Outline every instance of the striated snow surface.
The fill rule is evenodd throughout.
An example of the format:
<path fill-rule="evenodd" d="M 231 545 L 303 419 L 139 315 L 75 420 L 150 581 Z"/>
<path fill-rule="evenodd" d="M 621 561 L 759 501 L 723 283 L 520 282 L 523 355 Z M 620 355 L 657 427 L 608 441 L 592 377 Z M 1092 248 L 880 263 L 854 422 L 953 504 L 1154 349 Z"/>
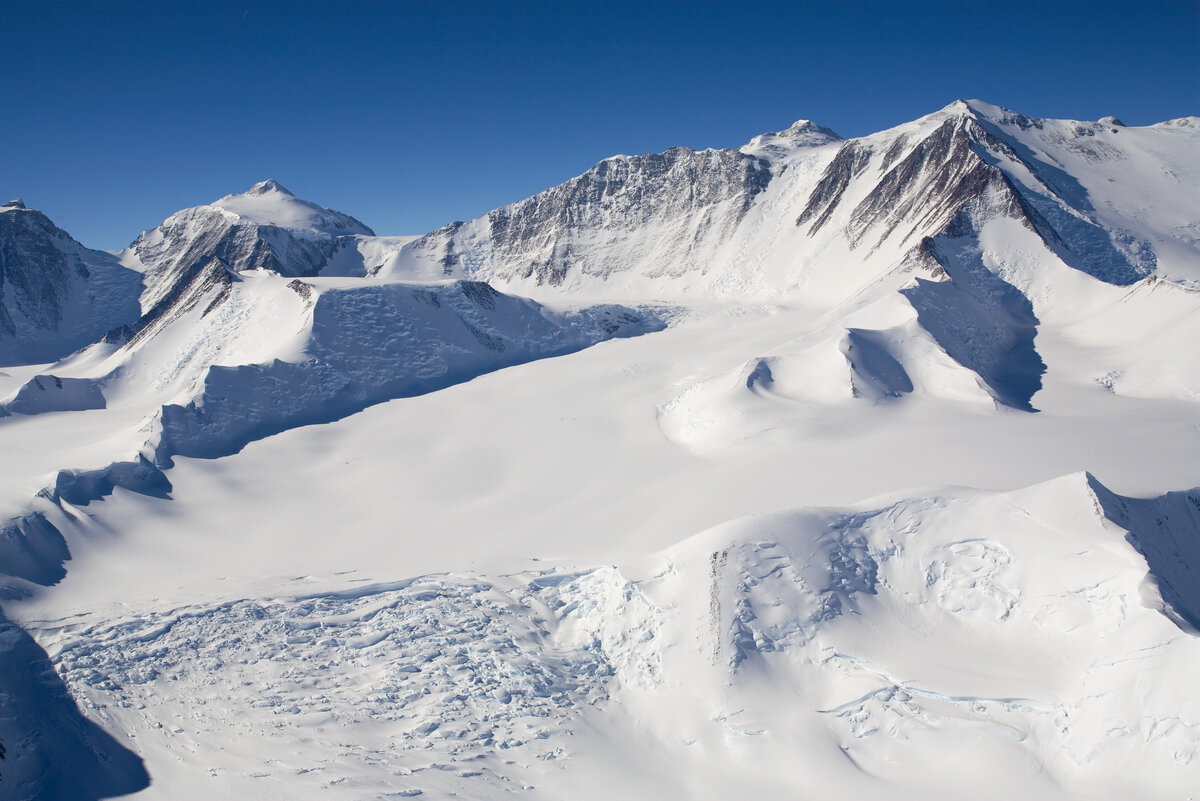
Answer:
<path fill-rule="evenodd" d="M 759 798 L 787 798 L 809 789 L 858 797 L 957 797 L 972 775 L 992 776 L 972 797 L 1186 797 L 1200 759 L 1200 709 L 1189 692 L 1200 658 L 1195 631 L 1169 618 L 1200 598 L 1192 588 L 1175 605 L 1164 602 L 1156 560 L 1138 553 L 1148 535 L 1195 533 L 1200 495 L 1183 496 L 1183 518 L 1152 514 L 1140 524 L 1114 522 L 1107 506 L 1127 504 L 1088 476 L 1077 474 L 1012 493 L 953 492 L 843 509 L 780 513 L 732 522 L 696 536 L 645 561 L 634 579 L 614 568 L 536 570 L 505 576 L 455 572 L 310 594 L 305 576 L 278 587 L 287 595 L 180 606 L 96 621 L 94 615 L 30 625 L 85 710 L 107 728 L 137 733 L 139 753 L 164 769 L 162 797 L 203 799 L 222 786 L 263 798 L 442 796 L 559 798 L 660 797 L 664 784 L 689 797 L 715 797 L 748 785 Z M 606 775 L 603 785 L 579 784 L 578 775 Z"/>

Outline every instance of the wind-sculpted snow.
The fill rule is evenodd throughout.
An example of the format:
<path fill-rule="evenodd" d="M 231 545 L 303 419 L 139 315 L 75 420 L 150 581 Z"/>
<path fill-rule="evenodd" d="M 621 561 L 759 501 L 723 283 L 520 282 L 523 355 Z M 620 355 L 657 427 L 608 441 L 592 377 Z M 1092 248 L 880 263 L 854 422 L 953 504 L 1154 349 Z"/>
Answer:
<path fill-rule="evenodd" d="M 1152 499 L 1139 499 L 1122 497 L 1110 491 L 1090 476 L 1089 483 L 1104 514 L 1115 523 L 1128 531 L 1127 539 L 1145 558 L 1155 585 L 1150 591 L 1152 600 L 1155 592 L 1160 596 L 1163 612 L 1194 636 L 1200 636 L 1200 547 L 1200 491 L 1174 492 Z"/>
<path fill-rule="evenodd" d="M 44 586 L 50 586 L 61 580 L 66 574 L 64 563 L 70 559 L 70 552 L 60 530 L 48 520 L 42 512 L 34 511 L 17 519 L 6 521 L 0 532 L 0 578 L 5 579 L 12 577 Z M 6 584 L 0 586 L 0 597 L 16 597 L 22 594 L 23 589 Z"/>
<path fill-rule="evenodd" d="M 454 282 L 441 285 L 392 285 L 330 290 L 320 293 L 312 313 L 311 333 L 304 361 L 209 367 L 200 396 L 185 405 L 172 404 L 162 407 L 162 434 L 156 457 L 164 462 L 174 455 L 214 457 L 233 453 L 249 442 L 292 427 L 334 420 L 385 400 L 430 392 L 506 366 L 576 351 L 612 337 L 635 336 L 665 327 L 652 310 L 635 310 L 619 306 L 597 306 L 556 314 L 531 301 L 500 293 L 480 282 Z"/>
<path fill-rule="evenodd" d="M 130 322 L 138 316 L 136 296 L 142 285 L 137 272 L 123 268 L 112 255 L 84 248 L 37 210 L 26 209 L 19 200 L 0 206 L 0 364 L 49 362 L 65 356 L 99 338 L 110 329 Z"/>
<path fill-rule="evenodd" d="M 53 498 L 77 506 L 86 506 L 91 502 L 105 498 L 118 487 L 138 494 L 162 498 L 168 498 L 172 488 L 170 481 L 162 471 L 143 456 L 134 461 L 114 463 L 105 468 L 97 470 L 61 470 L 55 480 Z"/>
<path fill-rule="evenodd" d="M 117 488 L 152 497 L 169 498 L 172 487 L 165 473 L 142 456 L 133 461 L 113 463 L 103 468 L 88 470 L 59 470 L 52 486 L 42 490 L 34 500 L 32 508 L 25 515 L 5 521 L 0 530 L 0 598 L 23 598 L 29 595 L 30 585 L 53 586 L 67 576 L 66 564 L 72 556 L 60 526 L 69 527 L 77 523 L 77 515 L 67 511 L 68 507 L 82 507 L 111 495 Z"/>
<path fill-rule="evenodd" d="M 856 397 L 869 397 L 874 399 L 894 398 L 913 391 L 914 385 L 901 364 L 889 351 L 887 338 L 884 332 L 855 329 L 849 329 L 841 347 L 850 365 L 852 376 L 851 380 L 853 392 Z"/>
<path fill-rule="evenodd" d="M 649 798 L 710 782 L 752 783 L 764 797 L 789 797 L 799 774 L 812 786 L 838 787 L 846 798 L 876 798 L 882 785 L 895 797 L 945 787 L 1003 764 L 1027 766 L 976 797 L 1124 798 L 1134 787 L 1159 798 L 1184 798 L 1200 759 L 1200 707 L 1188 691 L 1200 662 L 1200 640 L 1165 618 L 1141 553 L 1200 538 L 1199 517 L 1166 498 L 1160 526 L 1138 526 L 1136 551 L 1096 504 L 1115 497 L 1089 476 L 1074 475 L 1016 492 L 928 494 L 850 509 L 814 509 L 741 519 L 695 536 L 658 556 L 659 571 L 633 581 L 616 568 L 542 570 L 501 577 L 457 572 L 306 595 L 302 576 L 271 597 L 192 605 L 95 621 L 41 622 L 36 628 L 61 676 L 96 721 L 132 733 L 146 756 L 187 758 L 194 774 L 259 786 L 292 798 L 462 794 L 489 799 L 523 788 L 548 797 L 606 798 L 604 788 L 580 789 L 580 780 L 616 757 L 635 776 L 652 760 L 691 765 L 664 784 L 621 786 L 626 797 Z M 786 756 L 788 770 L 761 771 Z"/>
<path fill-rule="evenodd" d="M 986 116 L 978 120 L 980 130 L 978 137 L 987 149 L 981 149 L 981 156 L 990 163 L 1005 166 L 1026 181 L 1009 183 L 1034 212 L 1033 218 L 1048 241 L 1067 265 L 1110 283 L 1121 285 L 1131 284 L 1151 273 L 1156 265 L 1153 249 L 1128 231 L 1106 229 L 1095 217 L 1096 209 L 1088 192 L 1078 180 L 1044 155 L 1040 156 L 1023 143 L 1019 136 L 1005 136 L 1003 127 L 995 127 Z M 1075 126 L 1070 133 L 1049 136 L 1051 143 L 1090 162 L 1119 161 L 1126 155 L 1115 146 L 1095 140 L 1097 128 L 1104 132 L 1104 125 Z M 1029 133 L 1045 133 L 1045 120 L 1040 127 L 1011 120 L 1007 124 Z"/>
<path fill-rule="evenodd" d="M 623 297 L 682 297 L 701 294 L 730 298 L 784 297 L 827 309 L 855 299 L 912 270 L 916 285 L 897 286 L 918 312 L 918 319 L 950 357 L 975 374 L 1001 405 L 1032 411 L 1046 364 L 1034 345 L 1043 310 L 1067 303 L 1043 288 L 1060 266 L 1120 287 L 1160 273 L 1182 283 L 1199 280 L 1196 228 L 1200 205 L 1187 189 L 1200 144 L 1187 126 L 1161 126 L 1133 129 L 1114 123 L 1037 120 L 973 101 L 957 103 L 913 123 L 845 142 L 798 124 L 797 135 L 767 134 L 738 151 L 669 151 L 659 156 L 611 158 L 574 180 L 473 221 L 453 224 L 402 247 L 388 274 L 473 276 L 501 282 L 506 287 L 553 285 L 563 291 Z"/>
<path fill-rule="evenodd" d="M 709 597 L 702 601 L 695 586 L 680 588 L 694 599 L 679 604 L 712 631 L 711 646 L 698 639 L 698 651 L 734 672 L 730 706 L 758 697 L 748 690 L 757 682 L 802 688 L 789 713 L 773 714 L 769 707 L 743 710 L 742 718 L 758 722 L 747 734 L 786 741 L 800 713 L 797 705 L 811 704 L 856 768 L 904 787 L 940 787 L 1019 751 L 1021 760 L 1054 777 L 1059 798 L 1091 793 L 1118 798 L 1131 787 L 1172 799 L 1190 788 L 1200 750 L 1200 705 L 1180 705 L 1200 654 L 1193 628 L 1186 635 L 1157 613 L 1172 592 L 1160 570 L 1173 571 L 1175 607 L 1182 616 L 1195 615 L 1186 587 L 1195 585 L 1195 558 L 1200 529 L 1191 492 L 1152 501 L 1115 501 L 1129 507 L 1144 506 L 1128 547 L 1095 504 L 1095 497 L 1116 499 L 1091 477 L 1075 475 L 1015 493 L 990 496 L 922 497 L 860 512 L 819 511 L 767 517 L 723 527 L 683 545 L 672 565 L 685 583 L 709 582 Z M 1127 759 L 1157 766 L 1133 779 L 1120 773 Z M 1143 687 L 1134 678 L 1155 669 L 1162 683 Z M 914 778 L 914 765 L 939 776 Z M 1080 551 L 1086 541 L 1103 548 Z"/>
<path fill-rule="evenodd" d="M 247 443 L 294 427 L 339 419 L 382 401 L 431 392 L 513 364 L 569 353 L 615 337 L 635 336 L 665 327 L 660 311 L 603 305 L 558 312 L 473 281 L 429 285 L 356 285 L 353 281 L 317 286 L 272 275 L 238 277 L 213 259 L 182 290 L 167 312 L 149 316 L 132 337 L 116 337 L 123 345 L 104 344 L 61 366 L 80 375 L 35 374 L 2 409 L 12 422 L 21 417 L 101 412 L 95 419 L 131 427 L 124 441 L 87 454 L 86 461 L 61 461 L 54 465 L 57 476 L 30 508 L 5 521 L 0 546 L 0 574 L 46 586 L 63 579 L 71 552 L 53 520 L 112 494 L 115 488 L 151 497 L 169 498 L 172 483 L 156 464 L 167 468 L 175 455 L 213 457 L 234 453 Z M 255 355 L 285 353 L 299 361 L 258 361 Z M 5 591 L 20 597 L 27 590 L 19 583 Z M 117 398 L 110 408 L 105 394 Z"/>
<path fill-rule="evenodd" d="M 363 223 L 346 214 L 300 199 L 273 179 L 257 183 L 244 193 L 225 196 L 211 205 L 216 208 L 235 214 L 242 220 L 262 226 L 270 226 L 295 232 L 326 234 L 333 236 L 374 236 L 374 232 Z"/>
<path fill-rule="evenodd" d="M 795 122 L 788 128 L 781 131 L 764 133 L 755 137 L 748 143 L 739 149 L 743 153 L 762 157 L 771 160 L 786 156 L 799 148 L 815 147 L 843 140 L 838 134 L 830 129 L 817 124 L 809 120 L 802 119 Z"/>
<path fill-rule="evenodd" d="M 38 375 L 22 386 L 15 397 L 4 406 L 8 411 L 26 414 L 39 413 L 49 411 L 75 411 L 105 408 L 105 403 L 101 383 L 92 379 L 62 378 L 52 375 Z"/>
<path fill-rule="evenodd" d="M 296 198 L 273 181 L 173 216 L 116 257 L 85 250 L 18 203 L 0 209 L 0 367 L 0 590 L 6 610 L 45 650 L 0 625 L 0 739 L 9 753 L 0 770 L 30 797 L 86 798 L 142 789 L 146 799 L 447 797 L 560 799 L 875 798 L 1087 799 L 1191 798 L 1199 767 L 1200 500 L 1195 487 L 1200 363 L 1192 356 L 1200 324 L 1200 140 L 1194 118 L 1151 126 L 1036 119 L 973 101 L 850 142 L 806 121 L 737 148 L 614 158 L 547 192 L 419 238 L 377 237 L 353 218 Z M 3 348 L 38 340 L 55 364 L 27 364 Z"/>

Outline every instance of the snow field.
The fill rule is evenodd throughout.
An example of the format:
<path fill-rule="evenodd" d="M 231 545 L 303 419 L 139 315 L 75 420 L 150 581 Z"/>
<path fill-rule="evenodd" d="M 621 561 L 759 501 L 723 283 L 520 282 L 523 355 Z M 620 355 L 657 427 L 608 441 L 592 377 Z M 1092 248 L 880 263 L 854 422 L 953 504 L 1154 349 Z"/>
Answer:
<path fill-rule="evenodd" d="M 1122 798 L 1135 791 L 1183 799 L 1200 761 L 1200 707 L 1184 699 L 1200 658 L 1197 641 L 1159 612 L 1146 562 L 1100 509 L 1093 478 L 1077 474 L 1012 493 L 964 492 L 841 509 L 782 513 L 735 521 L 696 536 L 633 569 L 649 575 L 631 581 L 618 569 L 542 570 L 500 577 L 452 573 L 304 595 L 307 576 L 283 585 L 297 594 L 184 607 L 116 619 L 27 622 L 91 717 L 130 736 L 129 742 L 166 780 L 144 797 L 203 798 L 219 785 L 265 799 L 466 792 L 472 797 L 603 797 L 606 787 L 579 787 L 574 776 L 603 770 L 614 749 L 635 775 L 655 775 L 655 759 L 688 766 L 694 797 L 715 797 L 699 788 L 745 781 L 769 798 L 784 798 L 801 788 L 874 798 L 883 782 L 899 797 L 942 796 L 972 775 L 996 775 L 975 797 Z M 753 775 L 763 763 L 786 755 L 793 770 Z M 635 798 L 657 797 L 653 781 L 622 790 Z M 653 746 L 624 740 L 632 727 Z"/>
<path fill-rule="evenodd" d="M 62 779 L 44 765 L 120 762 L 118 787 L 143 786 L 128 761 L 143 758 L 152 782 L 138 798 L 472 797 L 588 798 L 963 798 L 1193 799 L 1200 782 L 1196 565 L 1200 563 L 1200 363 L 1197 359 L 1195 125 L 1127 129 L 1117 123 L 1037 120 L 973 101 L 850 143 L 802 123 L 734 150 L 617 157 L 551 191 L 420 238 L 375 237 L 352 218 L 297 199 L 273 182 L 175 215 L 121 256 L 149 282 L 143 306 L 168 301 L 128 339 L 95 344 L 54 364 L 5 367 L 0 378 L 0 508 L 12 598 L 3 610 L 50 654 L 7 623 L 0 642 L 14 695 L 0 697 L 0 735 L 10 746 L 33 710 L 56 709 L 55 725 L 20 740 L 20 781 Z M 119 753 L 88 720 L 99 723 L 130 750 Z"/>

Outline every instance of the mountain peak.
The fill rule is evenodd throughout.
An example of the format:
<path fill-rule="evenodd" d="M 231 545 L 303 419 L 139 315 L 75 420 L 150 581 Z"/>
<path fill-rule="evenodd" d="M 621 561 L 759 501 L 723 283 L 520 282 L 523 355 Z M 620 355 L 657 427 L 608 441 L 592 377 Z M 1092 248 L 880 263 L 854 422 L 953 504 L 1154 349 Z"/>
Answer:
<path fill-rule="evenodd" d="M 1156 124 L 1152 127 L 1185 128 L 1200 129 L 1200 117 L 1196 116 L 1187 116 L 1163 121 Z"/>
<path fill-rule="evenodd" d="M 272 178 L 256 184 L 244 193 L 228 195 L 213 202 L 210 206 L 234 214 L 248 222 L 266 225 L 272 225 L 297 231 L 307 231 L 335 235 L 374 235 L 371 229 L 352 217 L 298 198 Z"/>
<path fill-rule="evenodd" d="M 797 140 L 802 139 L 814 141 L 818 140 L 839 141 L 843 138 L 831 129 L 807 119 L 800 119 L 795 122 L 786 130 L 779 132 L 781 136 Z"/>
<path fill-rule="evenodd" d="M 956 117 L 967 117 L 989 119 L 994 119 L 998 117 L 1003 117 L 1013 114 L 1008 109 L 976 99 L 963 99 L 959 98 L 923 119 L 933 118 Z"/>
<path fill-rule="evenodd" d="M 273 179 L 267 179 L 253 185 L 245 194 L 248 195 L 256 196 L 274 192 L 291 197 L 295 197 L 295 195 Z"/>
<path fill-rule="evenodd" d="M 741 148 L 741 152 L 770 158 L 781 155 L 799 147 L 809 147 L 822 145 L 831 142 L 841 141 L 842 137 L 832 130 L 819 125 L 807 119 L 800 119 L 784 130 L 765 133 L 755 137 L 746 145 Z"/>
<path fill-rule="evenodd" d="M 1021 129 L 1041 128 L 1046 120 L 1025 115 L 1004 107 L 976 99 L 957 99 L 933 114 L 921 119 L 969 118 L 979 121 L 984 121 L 1003 126 L 1014 126 Z"/>
<path fill-rule="evenodd" d="M 24 201 L 20 198 L 15 198 L 3 204 L 0 208 L 6 208 L 25 209 L 26 207 Z"/>

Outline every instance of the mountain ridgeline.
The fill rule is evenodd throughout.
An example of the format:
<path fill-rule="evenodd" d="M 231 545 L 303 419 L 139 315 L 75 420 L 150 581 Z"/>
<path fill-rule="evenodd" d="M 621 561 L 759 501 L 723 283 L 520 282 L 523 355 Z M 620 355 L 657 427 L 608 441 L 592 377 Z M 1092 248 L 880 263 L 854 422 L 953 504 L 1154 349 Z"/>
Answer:
<path fill-rule="evenodd" d="M 805 252 L 827 248 L 829 240 L 844 239 L 854 250 L 902 256 L 926 238 L 951 235 L 999 215 L 1020 220 L 1071 266 L 1110 283 L 1130 284 L 1155 270 L 1154 239 L 1148 232 L 1118 227 L 1103 205 L 1122 189 L 1098 185 L 1116 180 L 1122 164 L 1167 155 L 1161 145 L 1195 149 L 1196 129 L 1176 123 L 1131 130 L 1117 121 L 1090 123 L 1033 119 L 975 101 L 958 102 L 921 120 L 866 137 L 842 142 L 830 131 L 803 121 L 784 133 L 763 135 L 740 149 L 694 151 L 678 147 L 659 155 L 610 158 L 576 179 L 468 222 L 453 223 L 408 245 L 401 264 L 437 263 L 445 274 L 576 287 L 606 279 L 616 288 L 638 277 L 660 279 L 654 288 L 671 294 L 703 287 L 730 296 L 765 289 L 771 294 L 788 293 L 804 284 L 794 270 L 772 275 L 772 264 L 806 261 Z M 779 225 L 795 222 L 804 237 L 780 237 Z M 1176 172 L 1169 194 L 1182 199 L 1189 193 Z M 686 275 L 685 287 L 670 288 L 670 280 Z"/>
<path fill-rule="evenodd" d="M 76 370 L 55 367 L 36 387 L 54 386 L 49 396 L 26 387 L 18 402 L 0 406 L 0 413 L 69 407 L 84 395 L 95 409 L 131 361 L 155 359 L 165 407 L 202 403 L 210 368 L 294 363 L 335 361 L 348 369 L 372 349 L 330 357 L 312 338 L 314 311 L 336 295 L 386 283 L 482 282 L 502 291 L 580 307 L 614 299 L 627 304 L 733 302 L 798 303 L 835 319 L 865 305 L 903 300 L 913 327 L 901 339 L 920 338 L 967 372 L 998 406 L 1033 412 L 1047 366 L 1036 346 L 1040 328 L 1081 280 L 1119 289 L 1157 281 L 1184 293 L 1200 286 L 1196 225 L 1200 128 L 1193 117 L 1132 129 L 1114 118 L 1084 122 L 1032 118 L 978 101 L 958 101 L 937 112 L 878 134 L 847 140 L 809 121 L 756 137 L 741 148 L 697 151 L 676 146 L 665 153 L 608 158 L 575 179 L 477 218 L 418 237 L 381 237 L 348 215 L 297 198 L 274 180 L 262 181 L 248 191 L 178 212 L 116 254 L 88 250 L 18 200 L 0 208 L 0 356 L 9 364 L 49 362 L 75 355 Z M 899 329 L 883 324 L 838 335 L 845 354 L 849 337 L 906 375 L 914 367 L 895 345 Z M 402 319 L 403 293 L 375 293 L 372 302 L 388 308 L 344 325 L 372 326 L 371 336 L 400 336 L 380 321 Z M 359 388 L 351 402 L 329 400 L 338 415 L 382 394 Z M 846 392 L 871 384 L 846 355 Z M 880 397 L 900 398 L 922 388 L 902 380 Z M 659 327 L 658 315 L 607 310 L 618 315 Z M 522 333 L 490 331 L 513 352 Z M 257 324 L 273 330 L 265 342 L 246 340 Z M 334 413 L 313 408 L 295 420 L 323 419 Z M 142 455 L 169 459 L 159 442 Z M 378 374 L 376 380 L 398 388 L 400 376 Z M 588 322 L 588 342 L 607 335 Z M 628 335 L 630 322 L 612 328 Z"/>
<path fill-rule="evenodd" d="M 915 121 L 851 140 L 806 120 L 733 148 L 613 157 L 542 193 L 420 236 L 380 236 L 355 218 L 298 198 L 274 180 L 174 214 L 118 252 L 91 251 L 20 200 L 0 206 L 0 430 L 6 435 L 0 498 L 0 729 L 7 791 L 28 798 L 99 798 L 148 789 L 160 797 L 273 794 L 287 798 L 465 794 L 496 799 L 520 786 L 551 799 L 594 786 L 596 796 L 795 797 L 820 786 L 850 798 L 951 796 L 971 780 L 998 797 L 1185 797 L 1200 762 L 1196 694 L 1200 501 L 1193 453 L 1200 415 L 1200 118 L 1143 126 L 1035 118 L 977 101 L 959 101 Z M 685 765 L 686 781 L 658 779 L 662 764 Z"/>

